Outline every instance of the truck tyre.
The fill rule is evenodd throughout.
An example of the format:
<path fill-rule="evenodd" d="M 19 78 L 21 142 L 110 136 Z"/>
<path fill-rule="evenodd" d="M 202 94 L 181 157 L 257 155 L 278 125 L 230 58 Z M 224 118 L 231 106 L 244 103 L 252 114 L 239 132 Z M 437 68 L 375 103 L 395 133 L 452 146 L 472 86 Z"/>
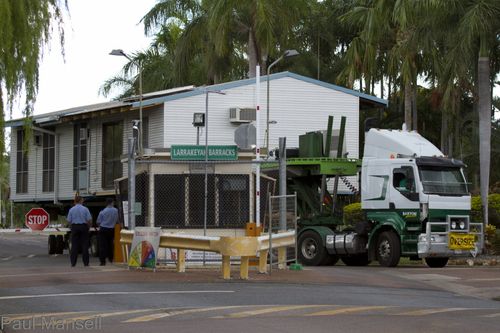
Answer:
<path fill-rule="evenodd" d="M 368 260 L 368 255 L 366 254 L 357 254 L 359 255 L 354 255 L 342 257 L 341 259 L 343 263 L 347 266 L 366 266 L 372 261 Z"/>
<path fill-rule="evenodd" d="M 320 265 L 325 266 L 332 266 L 336 264 L 338 262 L 339 258 L 337 255 L 332 255 L 327 253 L 324 258 Z"/>
<path fill-rule="evenodd" d="M 385 231 L 380 234 L 378 238 L 376 250 L 376 255 L 380 265 L 386 267 L 394 267 L 398 265 L 400 259 L 401 253 L 401 249 L 399 236 L 395 232 L 391 231 Z"/>
<path fill-rule="evenodd" d="M 100 256 L 99 255 L 98 239 L 96 234 L 94 234 L 90 236 L 89 241 L 89 247 L 91 256 L 96 257 Z"/>
<path fill-rule="evenodd" d="M 314 231 L 308 230 L 301 234 L 298 240 L 298 258 L 301 263 L 307 266 L 317 266 L 322 264 L 326 259 L 324 258 L 328 255 L 326 249 L 323 245 L 323 243 L 320 235 Z"/>
<path fill-rule="evenodd" d="M 425 261 L 428 267 L 435 268 L 441 268 L 447 265 L 449 258 L 447 257 L 427 257 L 426 256 Z"/>
<path fill-rule="evenodd" d="M 57 243 L 56 236 L 54 235 L 49 235 L 48 240 L 48 254 L 51 255 L 55 254 L 57 250 Z"/>
<path fill-rule="evenodd" d="M 56 238 L 56 254 L 63 254 L 64 248 L 64 239 L 62 235 L 57 235 Z"/>

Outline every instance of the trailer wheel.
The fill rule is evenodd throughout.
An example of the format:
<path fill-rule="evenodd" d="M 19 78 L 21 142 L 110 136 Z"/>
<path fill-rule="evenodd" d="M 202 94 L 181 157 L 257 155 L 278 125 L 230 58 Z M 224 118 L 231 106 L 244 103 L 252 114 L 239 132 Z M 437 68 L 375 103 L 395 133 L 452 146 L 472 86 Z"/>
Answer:
<path fill-rule="evenodd" d="M 314 231 L 308 230 L 301 234 L 298 240 L 298 258 L 301 263 L 307 266 L 317 266 L 324 262 L 325 258 L 328 255 L 324 246 L 320 235 Z"/>
<path fill-rule="evenodd" d="M 447 265 L 449 258 L 447 257 L 427 257 L 426 256 L 425 261 L 428 267 L 435 268 L 441 268 Z"/>
<path fill-rule="evenodd" d="M 64 245 L 65 247 L 64 240 L 64 239 L 62 235 L 57 235 L 56 238 L 56 254 L 63 254 L 64 250 Z"/>
<path fill-rule="evenodd" d="M 54 235 L 49 235 L 48 240 L 48 253 L 49 255 L 53 255 L 53 254 L 57 253 L 57 243 L 56 236 Z"/>
<path fill-rule="evenodd" d="M 401 253 L 400 240 L 398 236 L 395 232 L 391 231 L 385 231 L 380 234 L 378 238 L 376 252 L 377 258 L 381 266 L 388 267 L 394 267 L 398 265 L 400 259 Z"/>
<path fill-rule="evenodd" d="M 368 254 L 357 254 L 359 255 L 354 255 L 342 257 L 341 259 L 343 263 L 347 266 L 367 266 L 371 262 L 368 258 Z"/>
<path fill-rule="evenodd" d="M 96 234 L 92 235 L 91 234 L 89 241 L 90 254 L 94 257 L 98 257 L 99 255 L 98 239 Z"/>

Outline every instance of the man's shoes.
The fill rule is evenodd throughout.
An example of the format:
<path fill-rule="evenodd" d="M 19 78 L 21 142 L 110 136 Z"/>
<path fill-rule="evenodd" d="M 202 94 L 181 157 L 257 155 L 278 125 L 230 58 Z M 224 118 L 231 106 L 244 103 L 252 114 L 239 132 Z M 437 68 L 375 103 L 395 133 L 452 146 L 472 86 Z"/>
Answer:
<path fill-rule="evenodd" d="M 88 264 L 84 264 L 85 267 L 88 267 L 90 265 Z"/>
<path fill-rule="evenodd" d="M 107 264 L 105 263 L 100 263 L 100 266 L 105 266 Z"/>

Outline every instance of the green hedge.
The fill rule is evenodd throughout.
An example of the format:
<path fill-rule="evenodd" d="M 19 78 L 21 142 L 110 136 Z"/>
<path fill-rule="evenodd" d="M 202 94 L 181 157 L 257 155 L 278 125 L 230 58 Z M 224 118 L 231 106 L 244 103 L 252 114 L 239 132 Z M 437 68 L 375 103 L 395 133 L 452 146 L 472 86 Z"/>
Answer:
<path fill-rule="evenodd" d="M 489 223 L 494 225 L 500 228 L 500 194 L 496 193 L 488 195 L 489 215 Z M 481 198 L 478 194 L 478 196 L 473 196 L 471 202 L 471 213 L 472 221 L 483 221 L 482 215 L 481 202 Z"/>
<path fill-rule="evenodd" d="M 344 225 L 353 226 L 358 222 L 360 221 L 364 221 L 365 219 L 364 213 L 361 208 L 361 203 L 354 203 L 352 204 L 346 205 L 344 208 L 343 221 Z"/>

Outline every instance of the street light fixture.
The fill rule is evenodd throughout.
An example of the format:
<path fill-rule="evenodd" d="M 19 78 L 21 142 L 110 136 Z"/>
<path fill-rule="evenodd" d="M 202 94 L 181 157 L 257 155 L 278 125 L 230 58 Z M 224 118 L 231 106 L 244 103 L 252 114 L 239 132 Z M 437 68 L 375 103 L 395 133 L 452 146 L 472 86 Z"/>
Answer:
<path fill-rule="evenodd" d="M 140 120 L 139 129 L 140 131 L 138 143 L 139 153 L 142 157 L 143 151 L 143 128 L 142 105 L 142 66 L 125 53 L 122 49 L 114 49 L 108 54 L 111 55 L 118 56 L 122 56 L 126 58 L 138 68 L 139 74 L 139 122 Z"/>
<path fill-rule="evenodd" d="M 292 50 L 287 50 L 276 60 L 268 66 L 267 71 L 267 105 L 266 134 L 266 154 L 269 154 L 269 127 L 270 121 L 269 117 L 270 113 L 269 111 L 270 95 L 270 74 L 271 68 L 284 58 L 287 58 L 299 55 L 299 52 L 294 49 L 290 49 Z"/>
<path fill-rule="evenodd" d="M 200 127 L 204 127 L 205 125 L 205 114 L 203 113 L 194 113 L 193 116 L 193 121 L 192 123 L 195 128 L 196 126 L 197 132 L 197 136 L 196 145 L 199 145 L 199 135 Z"/>

